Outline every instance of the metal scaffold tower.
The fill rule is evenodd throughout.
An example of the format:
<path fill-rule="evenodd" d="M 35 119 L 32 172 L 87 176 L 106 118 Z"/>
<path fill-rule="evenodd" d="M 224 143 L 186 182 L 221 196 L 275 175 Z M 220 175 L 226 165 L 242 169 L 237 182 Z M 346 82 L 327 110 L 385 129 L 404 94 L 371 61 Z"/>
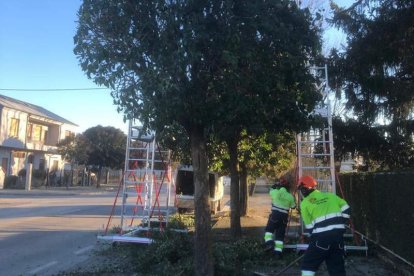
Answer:
<path fill-rule="evenodd" d="M 175 200 L 170 200 L 176 194 L 173 190 L 170 159 L 170 152 L 160 148 L 156 140 L 156 136 L 155 132 L 144 133 L 140 125 L 135 125 L 134 120 L 130 120 L 127 138 L 126 151 L 125 167 L 108 223 L 106 227 L 104 235 L 98 237 L 98 239 L 123 242 L 147 243 L 151 243 L 152 239 L 148 235 L 150 229 L 161 230 L 168 225 L 169 216 L 177 210 L 174 206 Z M 108 234 L 111 226 L 116 229 L 115 233 Z M 120 215 L 115 218 L 116 209 L 120 210 Z M 119 224 L 113 222 L 118 218 Z"/>
<path fill-rule="evenodd" d="M 304 175 L 309 175 L 315 178 L 318 183 L 318 190 L 336 193 L 335 168 L 333 140 L 332 125 L 332 117 L 330 103 L 328 96 L 329 87 L 327 82 L 328 76 L 327 64 L 323 67 L 311 67 L 311 69 L 316 75 L 317 71 L 323 70 L 324 76 L 321 81 L 317 86 L 323 98 L 321 102 L 314 111 L 313 114 L 321 118 L 320 126 L 311 128 L 307 133 L 301 133 L 297 135 L 297 147 L 298 169 L 298 178 Z"/>
<path fill-rule="evenodd" d="M 331 107 L 331 103 L 329 98 L 328 73 L 328 67 L 326 65 L 322 67 L 312 67 L 310 68 L 315 77 L 319 78 L 319 83 L 315 85 L 322 95 L 322 100 L 313 112 L 313 115 L 318 116 L 320 120 L 317 126 L 312 127 L 308 132 L 297 134 L 297 167 L 296 180 L 305 175 L 311 175 L 318 183 L 317 189 L 324 192 L 330 192 L 336 194 L 336 188 L 338 184 L 336 180 L 333 136 Z M 300 243 L 294 244 L 287 244 L 285 248 L 290 248 L 298 250 L 306 250 L 307 246 L 306 241 L 307 236 L 304 232 L 304 226 L 300 217 L 296 224 L 297 231 L 294 231 L 289 234 L 297 239 L 301 234 L 301 239 Z M 356 243 L 350 242 L 346 243 L 346 250 L 361 250 L 367 252 L 368 249 L 366 240 L 361 241 L 355 238 Z M 353 229 L 347 229 L 349 230 L 344 237 L 354 238 L 354 233 Z M 301 199 L 298 195 L 299 203 Z"/>

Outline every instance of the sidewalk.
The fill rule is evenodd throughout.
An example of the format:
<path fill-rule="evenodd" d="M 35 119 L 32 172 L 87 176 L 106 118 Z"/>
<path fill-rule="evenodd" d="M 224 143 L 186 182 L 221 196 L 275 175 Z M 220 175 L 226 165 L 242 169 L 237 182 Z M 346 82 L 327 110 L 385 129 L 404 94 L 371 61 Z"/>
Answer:
<path fill-rule="evenodd" d="M 95 186 L 81 186 L 59 187 L 47 187 L 47 188 L 43 186 L 38 188 L 33 188 L 29 191 L 22 189 L 0 189 L 0 196 L 4 195 L 15 196 L 57 196 L 61 195 L 64 196 L 84 194 L 96 194 L 114 191 L 117 190 L 112 186 L 108 185 L 101 185 L 100 189 Z"/>
<path fill-rule="evenodd" d="M 242 229 L 242 236 L 246 236 L 253 237 L 262 238 L 264 234 L 264 229 L 265 229 L 270 212 L 271 200 L 268 194 L 268 188 L 259 186 L 256 189 L 255 193 L 249 197 L 248 204 L 248 215 L 240 218 L 240 221 Z M 228 235 L 230 234 L 230 203 L 229 188 L 230 187 L 226 186 L 224 200 L 225 205 L 222 212 L 217 215 L 218 221 L 214 224 L 213 229 L 216 229 L 225 234 Z"/>

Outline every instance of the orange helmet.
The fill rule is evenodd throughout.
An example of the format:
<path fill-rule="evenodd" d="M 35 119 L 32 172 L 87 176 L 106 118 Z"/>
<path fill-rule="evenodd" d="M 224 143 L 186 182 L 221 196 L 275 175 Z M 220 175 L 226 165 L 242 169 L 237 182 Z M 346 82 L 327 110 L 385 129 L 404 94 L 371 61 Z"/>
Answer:
<path fill-rule="evenodd" d="M 299 178 L 298 183 L 298 187 L 302 186 L 309 189 L 313 189 L 317 184 L 316 180 L 311 176 L 306 175 Z"/>

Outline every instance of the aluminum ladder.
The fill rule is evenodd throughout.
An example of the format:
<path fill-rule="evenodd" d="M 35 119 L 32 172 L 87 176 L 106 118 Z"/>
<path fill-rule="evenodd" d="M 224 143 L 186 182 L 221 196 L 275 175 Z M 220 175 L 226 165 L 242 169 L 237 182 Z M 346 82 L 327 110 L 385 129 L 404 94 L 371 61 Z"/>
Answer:
<path fill-rule="evenodd" d="M 298 177 L 305 175 L 309 175 L 315 178 L 318 183 L 318 190 L 336 193 L 335 168 L 332 123 L 332 117 L 329 98 L 327 97 L 329 88 L 327 81 L 328 77 L 327 64 L 323 67 L 310 67 L 316 76 L 316 71 L 320 71 L 323 70 L 324 76 L 317 87 L 323 98 L 320 104 L 313 110 L 313 115 L 320 116 L 322 122 L 320 126 L 312 128 L 307 133 L 301 133 L 297 135 L 297 150 L 298 172 Z"/>
<path fill-rule="evenodd" d="M 175 213 L 174 201 L 171 201 L 172 192 L 171 194 L 172 181 L 170 161 L 170 151 L 161 149 L 156 140 L 156 135 L 154 131 L 143 132 L 142 126 L 134 123 L 134 120 L 130 120 L 128 130 L 125 159 L 125 167 L 122 181 L 120 184 L 118 197 L 121 199 L 121 206 L 119 232 L 114 235 L 108 235 L 98 236 L 99 239 L 124 242 L 147 243 L 151 243 L 152 239 L 145 237 L 139 237 L 139 232 L 153 230 L 160 230 L 167 226 L 170 214 Z"/>
<path fill-rule="evenodd" d="M 331 105 L 328 93 L 329 92 L 328 79 L 328 70 L 327 65 L 321 67 L 310 67 L 311 71 L 316 77 L 320 75 L 319 82 L 316 86 L 322 96 L 322 100 L 313 112 L 313 115 L 321 117 L 321 121 L 319 126 L 311 128 L 308 132 L 298 134 L 296 138 L 297 140 L 297 179 L 305 175 L 311 175 L 318 183 L 317 189 L 326 192 L 330 192 L 336 194 L 336 182 L 335 165 L 332 122 Z M 368 249 L 366 240 L 362 240 L 362 245 L 356 245 L 349 243 L 345 245 L 345 250 L 356 250 L 365 251 L 366 255 Z M 284 248 L 292 248 L 298 250 L 306 250 L 308 245 L 305 243 L 287 244 Z M 354 238 L 353 229 L 348 229 L 344 236 L 346 238 Z M 304 227 L 303 222 L 299 217 L 299 231 L 304 234 Z M 287 234 L 297 238 L 300 236 L 295 232 Z M 299 201 L 301 200 L 300 195 L 298 195 Z M 308 235 L 302 234 L 306 237 Z"/>

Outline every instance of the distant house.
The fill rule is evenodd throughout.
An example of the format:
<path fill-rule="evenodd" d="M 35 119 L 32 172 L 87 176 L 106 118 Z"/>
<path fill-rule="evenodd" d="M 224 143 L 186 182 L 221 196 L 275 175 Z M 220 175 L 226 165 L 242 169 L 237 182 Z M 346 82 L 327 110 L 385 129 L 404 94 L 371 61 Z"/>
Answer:
<path fill-rule="evenodd" d="M 0 189 L 2 188 L 5 176 L 10 175 L 17 175 L 20 170 L 26 167 L 27 162 L 33 163 L 33 170 L 58 170 L 64 167 L 64 163 L 58 153 L 57 155 L 57 143 L 66 137 L 74 135 L 77 125 L 39 106 L 1 95 L 0 96 Z"/>

